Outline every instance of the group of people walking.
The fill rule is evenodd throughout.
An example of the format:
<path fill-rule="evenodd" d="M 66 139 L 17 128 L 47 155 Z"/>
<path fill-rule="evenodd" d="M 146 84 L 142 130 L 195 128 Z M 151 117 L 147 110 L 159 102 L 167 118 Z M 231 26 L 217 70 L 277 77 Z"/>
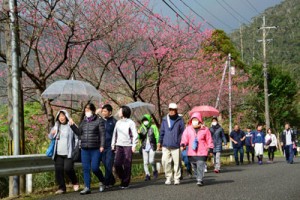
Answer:
<path fill-rule="evenodd" d="M 264 148 L 268 150 L 268 159 L 267 163 L 273 163 L 274 159 L 274 155 L 275 151 L 279 148 L 277 137 L 273 133 L 271 128 L 267 128 L 267 135 L 262 131 L 263 127 L 262 125 L 257 125 L 256 130 L 251 131 L 251 127 L 247 127 L 246 133 L 241 130 L 238 125 L 234 125 L 234 130 L 230 134 L 230 139 L 233 143 L 234 154 L 236 165 L 243 164 L 244 158 L 244 144 L 246 147 L 246 151 L 248 163 L 254 163 L 255 157 L 256 155 L 258 162 L 258 164 L 261 165 L 263 164 L 263 156 Z M 285 128 L 280 137 L 280 141 L 281 141 L 280 145 L 285 154 L 286 160 L 288 164 L 293 164 L 293 159 L 295 155 L 295 150 L 297 141 L 296 140 L 296 135 L 290 127 L 290 123 L 285 123 Z M 239 152 L 240 156 L 237 156 Z M 251 159 L 249 158 L 251 153 Z"/>
<path fill-rule="evenodd" d="M 57 114 L 55 120 L 55 126 L 50 130 L 49 139 L 55 139 L 55 150 L 52 158 L 55 164 L 55 171 L 58 188 L 55 194 L 62 194 L 66 192 L 66 188 L 64 174 L 65 171 L 72 183 L 74 191 L 78 191 L 79 187 L 78 180 L 74 168 L 74 162 L 72 158 L 72 152 L 76 145 L 80 145 L 84 182 L 84 189 L 79 193 L 83 195 L 91 193 L 91 181 L 90 170 L 99 179 L 99 191 L 101 192 L 113 186 L 116 182 L 113 172 L 113 166 L 121 182 L 119 188 L 124 189 L 129 187 L 131 176 L 132 155 L 135 151 L 139 140 L 141 141 L 141 145 L 140 152 L 143 156 L 145 176 L 145 181 L 151 180 L 151 174 L 148 167 L 151 165 L 153 178 L 157 178 L 158 174 L 155 161 L 155 153 L 157 150 L 162 151 L 162 165 L 165 171 L 166 185 L 174 184 L 179 185 L 182 177 L 181 152 L 185 152 L 185 161 L 188 165 L 188 171 L 191 176 L 192 170 L 198 186 L 202 186 L 206 163 L 208 157 L 213 155 L 214 161 L 214 173 L 220 173 L 221 162 L 220 160 L 223 143 L 226 147 L 227 141 L 223 129 L 218 122 L 217 118 L 213 117 L 210 129 L 205 126 L 201 115 L 198 111 L 191 115 L 186 126 L 183 119 L 178 113 L 178 108 L 176 103 L 169 103 L 169 112 L 162 120 L 160 131 L 152 121 L 151 115 L 146 114 L 140 120 L 141 124 L 138 130 L 134 121 L 130 119 L 131 115 L 131 111 L 129 107 L 125 106 L 121 107 L 118 115 L 120 119 L 117 121 L 112 115 L 112 106 L 108 104 L 104 105 L 101 110 L 97 110 L 93 103 L 85 105 L 85 114 L 79 125 L 76 125 L 66 110 L 60 110 Z M 270 128 L 266 137 L 262 131 L 262 126 L 258 125 L 256 131 L 252 131 L 248 128 L 246 134 L 240 130 L 239 126 L 235 125 L 233 130 L 230 134 L 230 140 L 232 140 L 236 164 L 242 164 L 244 151 L 243 145 L 246 144 L 246 149 L 248 161 L 250 162 L 250 153 L 252 156 L 252 162 L 254 162 L 254 151 L 260 164 L 262 163 L 263 147 L 268 144 L 269 160 L 271 163 L 274 158 L 274 152 L 277 147 L 277 140 Z M 283 132 L 281 140 L 289 163 L 293 163 L 292 151 L 292 147 L 295 142 L 295 138 L 291 129 L 286 124 L 286 130 Z M 105 169 L 105 177 L 100 169 L 101 161 Z M 238 158 L 238 152 L 240 152 L 240 161 Z"/>

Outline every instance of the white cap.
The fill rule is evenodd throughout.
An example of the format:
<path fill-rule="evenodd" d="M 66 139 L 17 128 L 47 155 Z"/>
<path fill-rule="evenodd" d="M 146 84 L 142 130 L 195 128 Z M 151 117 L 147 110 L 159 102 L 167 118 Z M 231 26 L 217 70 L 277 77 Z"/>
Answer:
<path fill-rule="evenodd" d="M 176 109 L 177 111 L 178 107 L 176 103 L 170 103 L 169 105 L 169 109 Z"/>

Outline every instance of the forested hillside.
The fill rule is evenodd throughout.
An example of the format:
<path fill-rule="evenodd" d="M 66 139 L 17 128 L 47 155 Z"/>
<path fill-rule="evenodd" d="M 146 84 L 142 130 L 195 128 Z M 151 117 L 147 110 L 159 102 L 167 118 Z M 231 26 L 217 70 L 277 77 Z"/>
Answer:
<path fill-rule="evenodd" d="M 252 24 L 246 26 L 242 25 L 241 30 L 237 30 L 230 35 L 232 40 L 241 51 L 241 46 L 243 46 L 243 55 L 245 63 L 249 65 L 262 61 L 262 43 L 257 41 L 262 39 L 262 30 L 257 29 L 262 26 L 263 14 L 266 18 L 266 26 L 278 26 L 278 29 L 270 29 L 267 33 L 267 39 L 273 39 L 269 41 L 267 47 L 267 58 L 269 66 L 281 66 L 285 69 L 288 69 L 296 80 L 299 85 L 300 63 L 300 11 L 300 0 L 285 0 L 280 4 L 267 10 L 259 16 L 252 19 Z"/>

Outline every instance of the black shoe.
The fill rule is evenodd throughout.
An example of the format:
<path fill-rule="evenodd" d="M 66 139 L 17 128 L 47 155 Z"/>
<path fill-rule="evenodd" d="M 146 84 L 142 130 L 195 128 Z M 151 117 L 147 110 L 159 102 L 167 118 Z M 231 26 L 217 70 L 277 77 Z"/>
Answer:
<path fill-rule="evenodd" d="M 239 162 L 237 162 L 236 165 L 239 165 Z"/>
<path fill-rule="evenodd" d="M 151 180 L 150 175 L 146 175 L 145 180 L 146 181 L 150 181 Z"/>
<path fill-rule="evenodd" d="M 154 171 L 153 174 L 154 179 L 157 179 L 158 177 L 158 171 Z"/>

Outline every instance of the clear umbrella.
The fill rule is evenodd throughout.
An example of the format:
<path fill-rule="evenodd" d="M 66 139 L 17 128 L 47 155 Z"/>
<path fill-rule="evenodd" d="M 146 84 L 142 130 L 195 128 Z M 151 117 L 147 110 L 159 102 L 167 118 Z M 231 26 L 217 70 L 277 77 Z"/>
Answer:
<path fill-rule="evenodd" d="M 143 115 L 148 114 L 153 114 L 155 111 L 155 106 L 152 104 L 138 101 L 136 102 L 135 102 L 127 104 L 125 105 L 127 106 L 131 109 L 132 113 L 131 114 L 131 118 L 135 119 L 136 121 L 140 121 L 142 119 Z M 116 112 L 115 117 L 118 117 L 118 113 L 117 114 Z"/>
<path fill-rule="evenodd" d="M 59 107 L 64 106 L 66 101 L 70 101 L 71 114 L 72 116 L 72 111 L 73 107 L 81 107 L 82 105 L 81 103 L 85 102 L 92 101 L 99 103 L 101 102 L 101 96 L 99 92 L 95 87 L 88 83 L 83 81 L 75 80 L 60 80 L 51 84 L 41 95 L 44 99 L 48 99 L 52 101 L 56 101 L 57 102 Z"/>
<path fill-rule="evenodd" d="M 75 80 L 60 80 L 53 83 L 43 92 L 41 96 L 46 99 L 54 100 L 69 101 L 85 101 L 94 100 L 99 101 L 101 100 L 101 96 L 99 92 L 100 91 L 97 91 L 95 87 L 88 83 L 83 81 Z"/>

